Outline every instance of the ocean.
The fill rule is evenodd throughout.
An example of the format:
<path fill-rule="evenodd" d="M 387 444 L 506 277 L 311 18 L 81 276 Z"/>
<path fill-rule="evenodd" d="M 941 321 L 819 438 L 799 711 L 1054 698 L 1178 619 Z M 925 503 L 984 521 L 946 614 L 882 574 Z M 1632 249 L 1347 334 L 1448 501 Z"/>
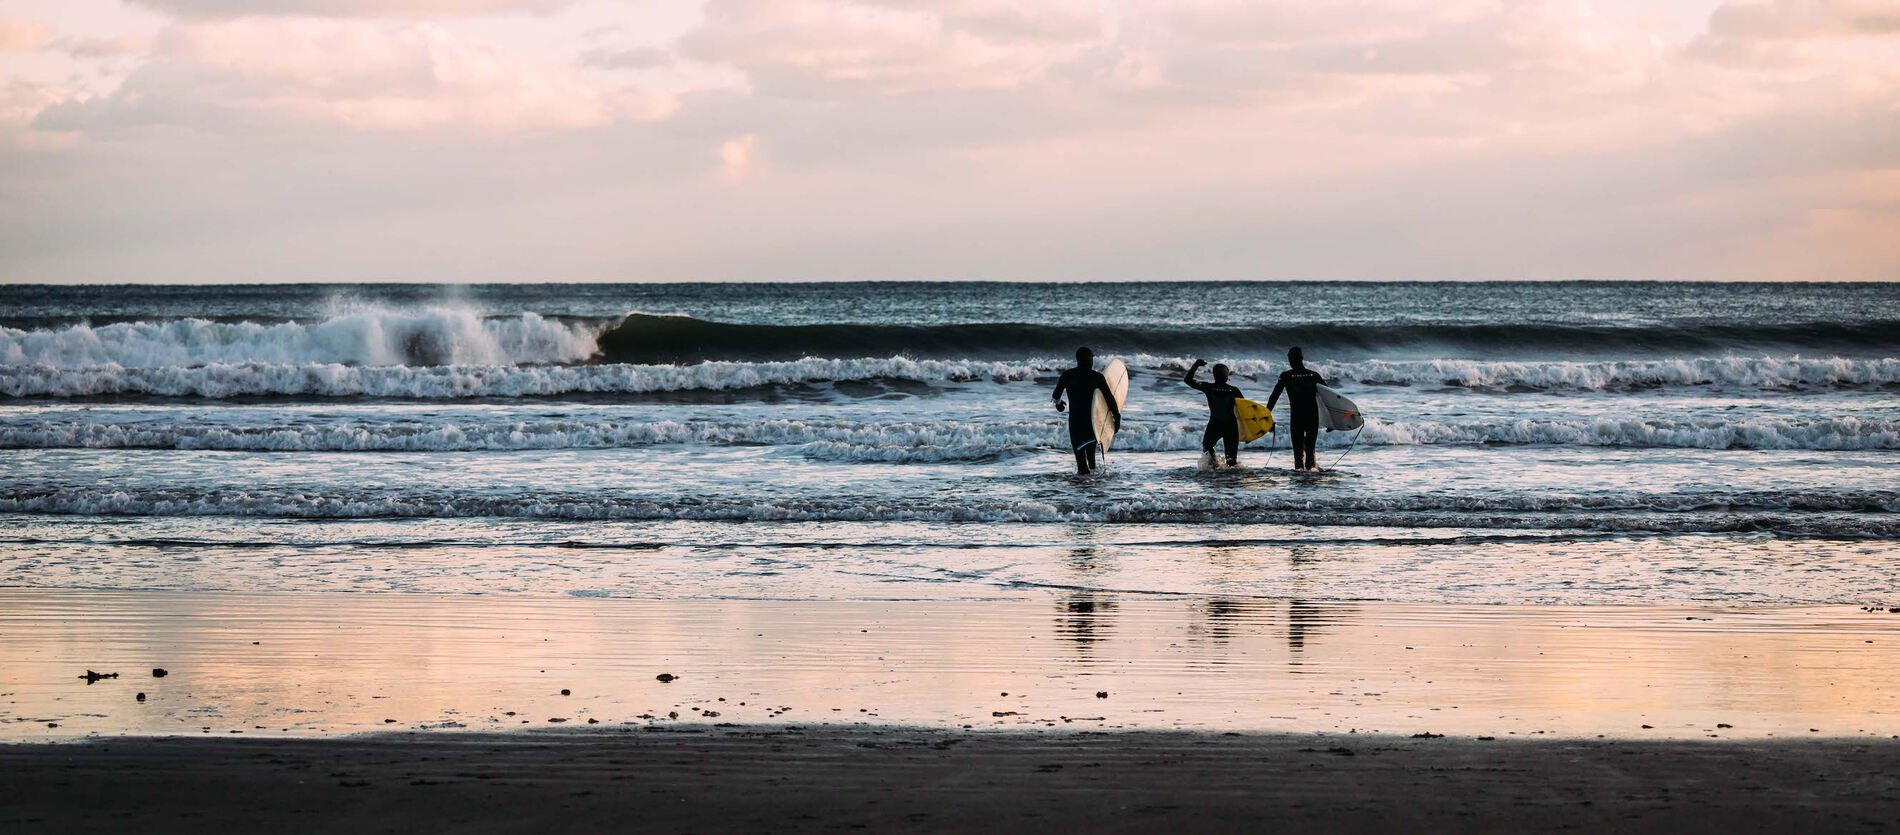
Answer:
<path fill-rule="evenodd" d="M 676 599 L 962 600 L 1080 591 L 1127 595 L 1480 604 L 1860 604 L 1894 600 L 1900 521 L 1900 284 L 1484 283 L 397 285 L 10 287 L 0 308 L 0 586 L 47 588 L 550 595 Z M 1293 473 L 1284 432 L 1244 447 L 1241 470 L 1208 472 L 1196 466 L 1205 402 L 1178 380 L 1194 357 L 1231 364 L 1245 393 L 1263 401 L 1291 344 L 1368 415 L 1361 433 L 1321 433 L 1322 475 Z M 1102 474 L 1075 477 L 1049 389 L 1080 343 L 1131 368 L 1126 423 Z"/>
<path fill-rule="evenodd" d="M 0 740 L 223 733 L 302 735 L 605 723 L 604 727 L 808 723 L 1014 731 L 1074 729 L 1655 737 L 1900 734 L 1900 707 L 1884 672 L 1899 663 L 1900 284 L 1018 284 L 468 285 L 13 287 L 0 307 Z M 1228 363 L 1245 394 L 1263 399 L 1292 344 L 1367 416 L 1362 431 L 1321 433 L 1321 474 L 1294 472 L 1285 432 L 1246 445 L 1238 470 L 1204 470 L 1198 461 L 1206 401 L 1179 379 L 1195 358 Z M 1078 478 L 1050 390 L 1080 344 L 1131 369 L 1124 424 L 1101 472 Z"/>

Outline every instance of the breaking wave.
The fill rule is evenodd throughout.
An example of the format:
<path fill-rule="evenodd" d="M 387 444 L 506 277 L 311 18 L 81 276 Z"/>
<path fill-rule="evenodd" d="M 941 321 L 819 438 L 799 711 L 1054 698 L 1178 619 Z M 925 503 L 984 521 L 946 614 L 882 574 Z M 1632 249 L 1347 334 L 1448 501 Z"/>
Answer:
<path fill-rule="evenodd" d="M 538 419 L 487 423 L 350 422 L 257 426 L 187 423 L 118 423 L 64 420 L 0 425 L 0 448 L 171 449 L 183 450 L 404 452 L 587 449 L 674 445 L 786 447 L 808 458 L 831 461 L 913 463 L 999 460 L 1065 448 L 1066 437 L 1051 421 L 947 422 L 860 422 L 829 419 L 743 421 Z M 1356 441 L 1363 446 L 1561 445 L 1566 446 L 1777 450 L 1900 450 L 1900 421 L 1842 418 L 1817 420 L 1563 420 L 1368 422 Z M 1131 422 L 1116 438 L 1116 449 L 1131 451 L 1185 451 L 1199 449 L 1202 424 L 1179 421 L 1158 424 Z M 1325 433 L 1319 442 L 1326 447 L 1343 447 L 1353 439 L 1349 433 Z M 1284 434 L 1253 442 L 1252 448 L 1284 446 Z"/>
<path fill-rule="evenodd" d="M 669 496 L 633 496 L 537 491 L 532 494 L 477 495 L 391 490 L 342 491 L 79 487 L 22 488 L 0 497 L 0 513 L 150 516 L 228 516 L 319 519 L 485 517 L 590 520 L 1058 522 L 1161 522 L 1179 524 L 1273 523 L 1327 525 L 1614 531 L 1699 532 L 1756 531 L 1801 536 L 1892 538 L 1900 535 L 1900 492 L 1888 490 L 1806 491 L 1737 491 L 1732 493 L 1584 495 L 1548 494 L 1484 495 L 1444 494 L 1385 497 L 1345 494 L 1318 499 L 1261 491 L 1156 496 L 1086 504 L 1051 501 L 932 497 L 848 496 L 764 500 Z"/>
<path fill-rule="evenodd" d="M 265 396 L 367 397 L 434 399 L 739 390 L 762 386 L 833 381 L 894 379 L 955 382 L 988 379 L 1003 381 L 1030 379 L 1048 369 L 1036 364 L 897 359 L 815 359 L 766 363 L 713 362 L 694 365 L 576 365 L 517 368 L 477 365 L 426 367 L 355 367 L 338 364 L 266 365 L 214 365 L 192 368 L 96 368 L 0 367 L 0 392 L 17 397 L 64 397 L 112 395 L 145 395 L 212 398 Z"/>
<path fill-rule="evenodd" d="M 1277 360 L 1288 344 L 1315 347 L 1316 357 L 1484 357 L 1558 352 L 1602 355 L 1607 345 L 1623 356 L 1730 356 L 1783 353 L 1869 357 L 1900 353 L 1900 322 L 1816 323 L 1752 325 L 1714 324 L 1643 328 L 1569 325 L 1307 325 L 1242 328 L 1069 327 L 1011 323 L 923 325 L 816 324 L 783 326 L 721 323 L 680 316 L 630 314 L 620 321 L 549 319 L 535 313 L 487 317 L 468 307 L 439 306 L 409 309 L 372 307 L 314 322 L 215 321 L 197 318 L 73 325 L 35 330 L 0 328 L 0 366 L 60 369 L 340 365 L 351 367 L 512 366 L 600 362 L 643 365 L 712 362 L 772 363 L 814 358 L 902 357 L 937 360 L 1009 360 L 1068 356 L 1076 344 L 1092 344 L 1101 353 L 1152 359 L 1214 355 Z M 1595 363 L 1468 362 L 1438 369 L 1444 379 L 1471 374 L 1492 377 L 1513 366 L 1589 366 Z M 1370 371 L 1412 379 L 1415 362 L 1365 363 Z"/>
<path fill-rule="evenodd" d="M 529 312 L 510 318 L 486 318 L 467 308 L 435 307 L 409 311 L 376 308 L 337 316 L 316 324 L 237 322 L 217 322 L 200 319 L 124 322 L 93 327 L 83 324 L 48 330 L 0 329 L 0 365 L 61 370 L 112 368 L 125 369 L 188 368 L 215 365 L 295 366 L 309 364 L 360 366 L 518 365 L 578 362 L 591 357 L 597 350 L 592 326 L 550 320 Z"/>
<path fill-rule="evenodd" d="M 249 396 L 359 397 L 424 399 L 497 398 L 702 391 L 734 391 L 765 386 L 854 381 L 902 380 L 928 383 L 1009 382 L 1039 380 L 1073 363 L 1055 358 L 1010 361 L 917 359 L 901 357 L 853 359 L 810 358 L 765 362 L 714 361 L 687 365 L 588 364 L 531 366 L 464 364 L 429 366 L 366 366 L 343 363 L 215 363 L 193 366 L 116 365 L 68 366 L 33 364 L 0 366 L 0 394 L 15 397 L 162 396 L 218 399 Z M 1494 362 L 1470 360 L 1373 361 L 1313 364 L 1332 381 L 1365 385 L 1449 387 L 1499 391 L 1590 390 L 1625 391 L 1698 386 L 1738 389 L 1783 390 L 1900 386 L 1900 358 L 1727 357 L 1615 362 Z M 1190 362 L 1185 357 L 1127 356 L 1137 376 L 1179 374 Z M 1231 361 L 1240 379 L 1258 386 L 1268 383 L 1284 366 L 1266 360 Z"/>

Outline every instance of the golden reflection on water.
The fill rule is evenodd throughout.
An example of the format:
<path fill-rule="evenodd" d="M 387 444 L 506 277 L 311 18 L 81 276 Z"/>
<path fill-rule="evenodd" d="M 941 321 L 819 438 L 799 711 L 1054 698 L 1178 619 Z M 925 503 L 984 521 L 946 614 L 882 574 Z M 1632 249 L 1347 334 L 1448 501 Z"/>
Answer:
<path fill-rule="evenodd" d="M 682 601 L 465 596 L 120 592 L 0 589 L 0 734 L 9 739 L 60 738 L 93 733 L 333 733 L 442 727 L 492 729 L 596 723 L 872 723 L 1008 729 L 1163 728 L 1510 735 L 1728 736 L 1900 734 L 1900 690 L 1886 686 L 1900 659 L 1900 616 L 1843 607 L 1761 610 L 1618 607 L 1473 607 L 1237 598 L 1159 598 L 1063 589 L 1042 600 L 936 602 Z M 89 669 L 123 676 L 89 685 L 79 677 Z M 1073 564 L 1082 572 L 1091 557 L 1079 546 Z"/>

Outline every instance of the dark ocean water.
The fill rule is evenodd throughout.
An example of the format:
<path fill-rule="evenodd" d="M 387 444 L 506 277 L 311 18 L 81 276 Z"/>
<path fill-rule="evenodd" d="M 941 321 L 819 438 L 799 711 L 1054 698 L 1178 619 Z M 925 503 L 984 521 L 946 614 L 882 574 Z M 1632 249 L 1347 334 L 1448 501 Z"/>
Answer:
<path fill-rule="evenodd" d="M 7 533 L 0 585 L 539 593 L 674 597 L 981 597 L 1037 588 L 1482 602 L 1845 602 L 1894 596 L 1900 524 L 1900 284 L 964 284 L 10 287 L 0 307 L 0 511 Z M 1283 435 L 1250 445 L 1244 471 L 1205 472 L 1196 465 L 1205 406 L 1177 377 L 1196 356 L 1231 364 L 1248 395 L 1263 398 L 1291 343 L 1370 417 L 1364 432 L 1323 437 L 1324 476 L 1291 474 Z M 1073 478 L 1048 389 L 1077 343 L 1131 367 L 1128 422 L 1104 475 Z M 1322 579 L 1294 588 L 1290 567 L 1318 565 Z"/>

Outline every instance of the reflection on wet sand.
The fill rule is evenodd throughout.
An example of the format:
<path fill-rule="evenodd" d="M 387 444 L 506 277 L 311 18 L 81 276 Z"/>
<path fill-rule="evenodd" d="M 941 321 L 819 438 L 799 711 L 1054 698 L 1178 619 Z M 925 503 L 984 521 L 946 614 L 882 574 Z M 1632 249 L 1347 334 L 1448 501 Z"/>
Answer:
<path fill-rule="evenodd" d="M 59 738 L 96 733 L 329 733 L 426 728 L 503 729 L 573 723 L 860 723 L 980 728 L 1059 727 L 1655 736 L 1900 734 L 1900 691 L 1884 686 L 1900 659 L 1900 617 L 1845 607 L 1763 610 L 1653 608 L 1475 607 L 1233 599 L 1162 599 L 1073 591 L 1041 601 L 884 602 L 660 601 L 505 597 L 361 596 L 0 589 L 0 739 Z M 123 676 L 86 684 L 87 669 Z"/>
<path fill-rule="evenodd" d="M 1114 634 L 1113 616 L 1117 608 L 1114 596 L 1090 591 L 1066 592 L 1058 596 L 1056 602 L 1058 613 L 1055 624 L 1055 636 L 1073 644 L 1079 660 L 1091 659 L 1092 644 L 1109 640 Z"/>
<path fill-rule="evenodd" d="M 1113 636 L 1112 615 L 1116 607 L 1113 594 L 1089 590 L 1095 579 L 1113 569 L 1112 558 L 1094 546 L 1085 545 L 1072 548 L 1065 559 L 1065 565 L 1072 572 L 1075 589 L 1062 592 L 1055 597 L 1059 613 L 1054 626 L 1057 637 L 1073 644 L 1078 661 L 1088 662 L 1092 658 L 1091 645 Z M 1095 536 L 1095 526 L 1075 526 L 1071 534 L 1078 540 L 1089 541 Z"/>

